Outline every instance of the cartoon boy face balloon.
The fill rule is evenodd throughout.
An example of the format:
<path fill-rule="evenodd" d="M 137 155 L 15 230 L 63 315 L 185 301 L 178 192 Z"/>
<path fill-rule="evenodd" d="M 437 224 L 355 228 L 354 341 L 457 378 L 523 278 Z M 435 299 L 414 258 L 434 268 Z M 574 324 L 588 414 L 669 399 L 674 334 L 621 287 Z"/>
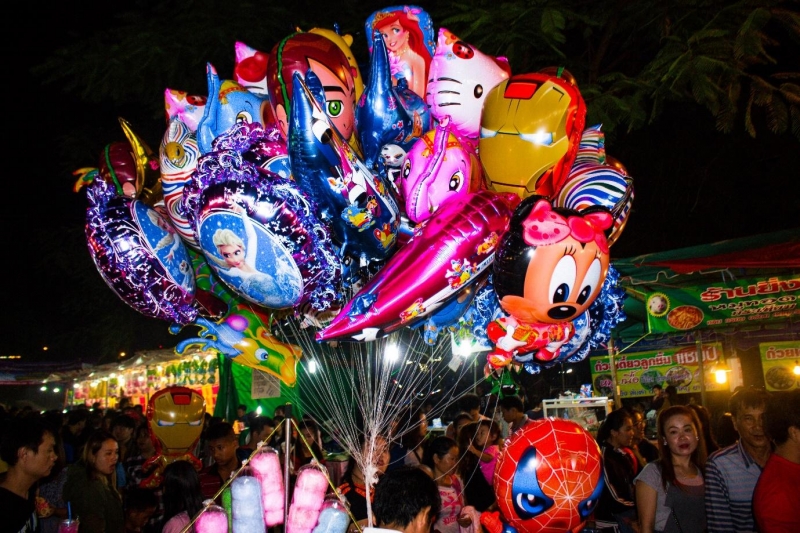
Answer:
<path fill-rule="evenodd" d="M 267 68 L 267 83 L 273 115 L 284 138 L 287 136 L 292 97 L 292 83 L 294 72 L 304 76 L 309 69 L 313 71 L 321 81 L 325 95 L 325 111 L 343 138 L 349 142 L 354 133 L 356 92 L 351 68 L 347 58 L 338 45 L 326 37 L 315 33 L 303 32 L 290 35 L 278 43 L 271 51 Z"/>
<path fill-rule="evenodd" d="M 525 199 L 517 209 L 507 232 L 500 241 L 495 259 L 495 291 L 505 312 L 524 323 L 557 323 L 570 321 L 584 313 L 600 293 L 609 265 L 609 249 L 605 232 L 613 223 L 609 210 L 599 207 L 580 212 L 553 208 L 548 200 L 535 196 Z"/>

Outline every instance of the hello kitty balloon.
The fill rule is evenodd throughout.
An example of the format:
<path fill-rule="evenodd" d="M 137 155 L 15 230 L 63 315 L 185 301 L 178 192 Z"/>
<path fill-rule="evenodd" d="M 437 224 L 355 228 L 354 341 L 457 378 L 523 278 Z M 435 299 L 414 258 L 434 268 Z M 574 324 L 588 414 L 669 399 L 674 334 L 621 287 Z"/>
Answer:
<path fill-rule="evenodd" d="M 468 139 L 472 145 L 477 146 L 480 130 L 481 113 L 484 100 L 489 91 L 510 75 L 510 68 L 506 58 L 489 56 L 461 40 L 445 28 L 440 28 L 438 35 L 438 42 L 430 69 L 429 82 L 427 86 L 426 101 L 434 118 L 438 121 L 450 115 L 452 132 L 461 139 Z"/>

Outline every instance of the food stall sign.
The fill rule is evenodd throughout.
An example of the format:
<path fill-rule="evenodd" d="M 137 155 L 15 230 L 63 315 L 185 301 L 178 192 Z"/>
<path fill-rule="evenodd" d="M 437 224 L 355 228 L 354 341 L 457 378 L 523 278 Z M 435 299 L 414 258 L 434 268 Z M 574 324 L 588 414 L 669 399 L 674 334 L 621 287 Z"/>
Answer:
<path fill-rule="evenodd" d="M 800 316 L 800 308 L 797 303 L 800 293 L 800 276 L 791 275 L 735 280 L 690 287 L 664 289 L 647 295 L 646 303 L 649 333 L 672 333 L 700 329 L 782 321 Z"/>
<path fill-rule="evenodd" d="M 630 398 L 652 396 L 654 385 L 666 386 L 671 385 L 677 386 L 678 393 L 701 393 L 700 372 L 696 345 L 654 351 L 615 355 L 616 376 L 621 398 Z M 611 372 L 610 356 L 590 357 L 593 390 L 596 396 L 610 396 L 613 392 L 613 382 Z M 723 353 L 721 343 L 710 343 L 702 346 L 703 362 L 706 375 L 705 384 L 705 391 L 719 391 L 728 389 L 728 383 L 720 384 L 715 382 L 713 374 L 708 369 L 720 360 Z"/>
<path fill-rule="evenodd" d="M 800 360 L 800 341 L 785 341 L 763 343 L 759 344 L 762 366 L 767 391 L 785 391 L 800 388 L 800 376 L 794 374 L 793 370 Z"/>

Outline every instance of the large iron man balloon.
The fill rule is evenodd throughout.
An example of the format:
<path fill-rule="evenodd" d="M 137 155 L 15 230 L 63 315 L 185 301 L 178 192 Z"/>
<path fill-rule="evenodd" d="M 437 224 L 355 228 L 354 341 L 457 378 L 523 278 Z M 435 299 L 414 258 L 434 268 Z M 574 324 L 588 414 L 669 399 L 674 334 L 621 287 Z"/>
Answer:
<path fill-rule="evenodd" d="M 500 513 L 482 513 L 481 522 L 489 533 L 556 533 L 579 532 L 595 508 L 604 484 L 601 452 L 594 438 L 577 423 L 565 419 L 546 418 L 530 422 L 511 437 L 498 459 L 493 484 Z"/>
<path fill-rule="evenodd" d="M 145 488 L 154 488 L 162 484 L 164 467 L 177 460 L 187 460 L 194 464 L 198 472 L 202 465 L 193 452 L 200 438 L 203 427 L 205 408 L 205 401 L 201 393 L 186 387 L 172 386 L 158 391 L 152 395 L 148 404 L 146 416 L 151 432 L 151 439 L 157 452 L 143 464 L 143 471 L 149 474 L 139 485 Z"/>
<path fill-rule="evenodd" d="M 490 91 L 483 105 L 479 151 L 484 170 L 487 187 L 498 192 L 514 192 L 522 198 L 535 194 L 550 197 L 558 192 L 568 176 L 578 150 L 585 123 L 586 106 L 574 80 L 567 71 L 558 70 L 516 75 L 501 82 Z"/>

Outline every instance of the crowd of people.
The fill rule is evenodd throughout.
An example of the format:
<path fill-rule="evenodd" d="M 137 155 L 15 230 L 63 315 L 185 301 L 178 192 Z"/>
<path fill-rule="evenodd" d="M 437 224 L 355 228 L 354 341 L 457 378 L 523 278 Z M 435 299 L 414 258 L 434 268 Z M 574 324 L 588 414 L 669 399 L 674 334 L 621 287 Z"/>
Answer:
<path fill-rule="evenodd" d="M 222 504 L 222 487 L 263 442 L 289 457 L 291 474 L 312 461 L 326 463 L 322 431 L 308 415 L 288 425 L 281 405 L 270 417 L 247 414 L 243 405 L 237 420 L 229 422 L 208 415 L 193 460 L 175 460 L 166 465 L 157 485 L 145 467 L 156 452 L 149 426 L 139 407 L 124 406 L 111 410 L 77 408 L 66 412 L 2 411 L 0 457 L 7 468 L 0 475 L 0 512 L 12 532 L 56 532 L 59 521 L 68 516 L 80 517 L 80 533 L 174 533 L 183 530 L 209 499 Z M 598 528 L 608 527 L 621 533 L 755 531 L 762 533 L 800 531 L 800 428 L 800 390 L 771 394 L 756 388 L 741 388 L 731 395 L 727 414 L 736 436 L 732 443 L 712 429 L 708 410 L 696 404 L 683 405 L 676 393 L 657 391 L 650 406 L 656 412 L 654 434 L 648 438 L 648 413 L 637 406 L 622 406 L 608 413 L 596 434 L 604 465 L 604 487 L 593 516 Z M 489 406 L 473 393 L 459 399 L 457 412 L 444 432 L 428 432 L 425 409 L 410 409 L 397 417 L 393 433 L 403 426 L 402 435 L 379 436 L 372 443 L 362 442 L 364 454 L 372 453 L 368 472 L 352 457 L 337 490 L 350 506 L 353 533 L 367 525 L 369 497 L 377 526 L 409 531 L 448 533 L 481 532 L 480 513 L 499 509 L 492 483 L 495 465 L 507 439 L 542 416 L 538 401 L 530 402 L 510 393 Z M 401 478 L 419 489 L 410 494 L 408 484 L 398 487 Z M 285 427 L 291 427 L 291 439 L 284 439 Z"/>

